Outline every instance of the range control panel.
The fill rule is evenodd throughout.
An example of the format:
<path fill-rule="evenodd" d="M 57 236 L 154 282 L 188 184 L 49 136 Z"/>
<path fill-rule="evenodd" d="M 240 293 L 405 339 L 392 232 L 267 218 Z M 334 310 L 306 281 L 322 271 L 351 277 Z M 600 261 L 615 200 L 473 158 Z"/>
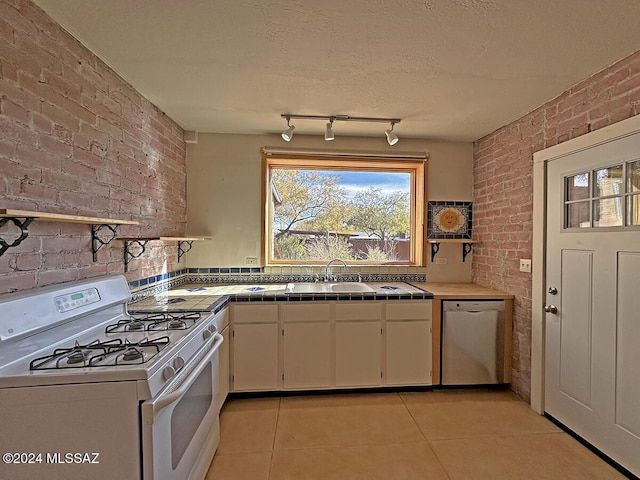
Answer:
<path fill-rule="evenodd" d="M 62 313 L 94 303 L 99 302 L 101 299 L 97 288 L 89 288 L 84 290 L 71 293 L 55 297 L 55 301 L 58 312 Z"/>

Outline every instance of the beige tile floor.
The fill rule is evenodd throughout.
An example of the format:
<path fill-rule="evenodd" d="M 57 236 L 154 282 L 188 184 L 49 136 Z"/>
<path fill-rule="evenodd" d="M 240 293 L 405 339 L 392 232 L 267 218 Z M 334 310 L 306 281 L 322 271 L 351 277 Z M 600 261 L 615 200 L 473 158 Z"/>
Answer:
<path fill-rule="evenodd" d="M 413 393 L 380 393 L 324 395 L 277 398 L 229 400 L 224 406 L 221 417 L 221 440 L 206 480 L 478 480 L 484 479 L 603 480 L 626 478 L 546 419 L 536 414 L 524 403 L 507 391 L 467 390 Z"/>

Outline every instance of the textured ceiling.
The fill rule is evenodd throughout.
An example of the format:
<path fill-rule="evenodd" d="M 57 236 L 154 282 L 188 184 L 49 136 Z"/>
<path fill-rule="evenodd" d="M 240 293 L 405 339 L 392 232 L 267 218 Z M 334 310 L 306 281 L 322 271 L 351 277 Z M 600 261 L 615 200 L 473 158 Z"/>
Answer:
<path fill-rule="evenodd" d="M 413 0 L 34 0 L 46 12 L 186 130 L 231 133 L 272 133 L 282 131 L 286 124 L 280 113 L 390 117 L 403 118 L 394 130 L 401 136 L 470 141 L 480 138 L 537 107 L 578 82 L 640 48 L 640 0 Z M 387 126 L 368 123 L 340 122 L 334 125 L 335 134 L 378 135 Z M 323 133 L 322 122 L 297 120 L 296 133 Z"/>

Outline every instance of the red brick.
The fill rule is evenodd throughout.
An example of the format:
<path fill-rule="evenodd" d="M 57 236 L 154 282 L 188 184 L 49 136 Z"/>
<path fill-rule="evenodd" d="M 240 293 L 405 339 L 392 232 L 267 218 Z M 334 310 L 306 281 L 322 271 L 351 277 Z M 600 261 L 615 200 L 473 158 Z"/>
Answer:
<path fill-rule="evenodd" d="M 21 271 L 26 271 L 37 270 L 41 266 L 42 262 L 42 256 L 39 254 L 20 254 L 16 256 L 16 261 L 15 266 L 16 270 Z"/>
<path fill-rule="evenodd" d="M 38 281 L 38 286 L 44 286 L 53 284 L 57 284 L 71 281 L 79 279 L 77 270 L 74 268 L 69 268 L 65 269 L 49 270 L 39 271 L 37 275 Z"/>
<path fill-rule="evenodd" d="M 97 176 L 96 172 L 96 168 L 77 162 L 70 158 L 65 158 L 62 163 L 63 171 L 66 173 L 71 175 L 75 178 L 82 181 L 89 180 L 96 180 Z"/>
<path fill-rule="evenodd" d="M 98 168 L 102 166 L 103 162 L 102 158 L 87 151 L 79 148 L 73 147 L 73 159 L 77 162 L 81 163 L 87 166 L 94 168 Z"/>
<path fill-rule="evenodd" d="M 43 115 L 39 112 L 32 112 L 32 124 L 35 130 L 41 132 L 50 134 L 53 130 L 53 122 L 48 118 Z"/>
<path fill-rule="evenodd" d="M 57 169 L 61 168 L 61 158 L 57 156 L 51 155 L 47 152 L 31 146 L 19 143 L 17 146 L 16 158 L 18 162 L 31 166 L 36 166 L 44 168 Z"/>
<path fill-rule="evenodd" d="M 5 2 L 0 2 L 0 17 L 21 35 L 25 34 L 29 36 L 37 36 L 38 31 L 35 25 L 27 18 L 20 13 L 17 9 Z"/>
<path fill-rule="evenodd" d="M 39 148 L 47 153 L 66 158 L 70 158 L 73 153 L 73 148 L 68 144 L 63 142 L 57 137 L 52 136 L 48 135 L 39 135 L 38 140 Z"/>
<path fill-rule="evenodd" d="M 16 38 L 16 45 L 22 54 L 32 58 L 36 60 L 43 70 L 47 70 L 57 74 L 62 74 L 62 65 L 59 58 L 53 55 L 38 44 L 33 41 L 32 37 L 22 35 L 18 35 Z"/>
<path fill-rule="evenodd" d="M 36 287 L 36 272 L 10 272 L 12 273 L 0 275 L 0 291 L 5 292 L 11 292 L 30 289 Z"/>
<path fill-rule="evenodd" d="M 79 119 L 73 115 L 59 107 L 51 104 L 47 102 L 42 102 L 42 114 L 49 118 L 54 122 L 65 126 L 69 128 L 75 132 L 79 131 L 80 123 Z"/>

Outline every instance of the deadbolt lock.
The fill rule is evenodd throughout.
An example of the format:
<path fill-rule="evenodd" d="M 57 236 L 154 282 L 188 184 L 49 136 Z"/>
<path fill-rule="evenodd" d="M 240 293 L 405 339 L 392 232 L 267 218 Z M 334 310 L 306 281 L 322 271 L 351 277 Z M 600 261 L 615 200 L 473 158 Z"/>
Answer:
<path fill-rule="evenodd" d="M 549 287 L 548 292 L 549 294 L 553 295 L 557 295 L 558 291 L 556 287 Z"/>

